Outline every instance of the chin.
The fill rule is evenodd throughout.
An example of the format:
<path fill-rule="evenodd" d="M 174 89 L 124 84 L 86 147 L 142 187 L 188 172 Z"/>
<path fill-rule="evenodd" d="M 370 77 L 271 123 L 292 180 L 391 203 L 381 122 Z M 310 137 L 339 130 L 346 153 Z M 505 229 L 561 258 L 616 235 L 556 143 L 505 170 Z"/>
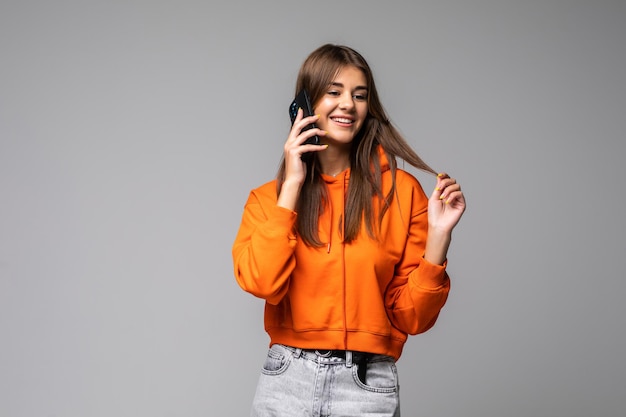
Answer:
<path fill-rule="evenodd" d="M 350 134 L 346 134 L 345 132 L 341 132 L 340 134 L 333 135 L 330 131 L 327 137 L 335 142 L 340 143 L 346 144 L 351 143 L 354 139 L 356 135 Z"/>

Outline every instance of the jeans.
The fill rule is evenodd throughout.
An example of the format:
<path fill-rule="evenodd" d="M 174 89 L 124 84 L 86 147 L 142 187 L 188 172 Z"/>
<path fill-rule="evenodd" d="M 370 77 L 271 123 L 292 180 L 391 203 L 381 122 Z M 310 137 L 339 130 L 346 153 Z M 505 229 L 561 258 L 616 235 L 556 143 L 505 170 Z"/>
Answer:
<path fill-rule="evenodd" d="M 353 352 L 347 351 L 344 359 L 339 357 L 326 357 L 321 354 L 287 346 L 276 344 L 269 349 L 267 357 L 262 369 L 252 407 L 251 417 L 348 417 L 355 416 L 400 417 L 398 374 L 394 358 L 383 355 L 371 355 L 367 363 L 365 382 L 361 381 L 357 371 L 358 365 L 353 362 Z"/>

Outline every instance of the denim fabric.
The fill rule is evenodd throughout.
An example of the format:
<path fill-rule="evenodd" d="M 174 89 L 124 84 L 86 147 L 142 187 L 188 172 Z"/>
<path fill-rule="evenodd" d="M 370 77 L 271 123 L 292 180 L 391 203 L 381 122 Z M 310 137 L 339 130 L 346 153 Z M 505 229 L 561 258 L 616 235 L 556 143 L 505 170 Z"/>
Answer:
<path fill-rule="evenodd" d="M 347 417 L 356 416 L 400 417 L 398 376 L 394 358 L 382 355 L 373 355 L 367 362 L 366 381 L 360 381 L 357 372 L 358 365 L 352 361 L 352 352 L 346 352 L 346 359 L 335 357 L 324 357 L 319 354 L 276 344 L 269 349 L 267 357 L 262 369 L 252 407 L 251 417 Z"/>

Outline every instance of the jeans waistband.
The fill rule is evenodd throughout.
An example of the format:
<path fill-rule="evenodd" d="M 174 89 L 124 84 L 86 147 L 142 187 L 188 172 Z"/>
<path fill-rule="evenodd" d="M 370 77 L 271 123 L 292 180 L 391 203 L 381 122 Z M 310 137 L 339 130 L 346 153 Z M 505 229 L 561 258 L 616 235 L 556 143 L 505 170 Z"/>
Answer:
<path fill-rule="evenodd" d="M 361 362 L 362 360 L 366 360 L 373 356 L 373 354 L 357 351 L 335 350 L 313 349 L 302 349 L 302 352 L 313 353 L 320 357 L 327 358 L 333 358 L 346 359 L 347 352 L 351 352 L 352 356 L 354 362 Z"/>
<path fill-rule="evenodd" d="M 376 355 L 371 353 L 357 351 L 341 350 L 315 349 L 304 349 L 283 345 L 287 349 L 293 353 L 297 357 L 301 356 L 307 359 L 316 361 L 333 362 L 338 363 L 345 362 L 349 367 L 354 363 L 363 363 L 367 362 Z"/>

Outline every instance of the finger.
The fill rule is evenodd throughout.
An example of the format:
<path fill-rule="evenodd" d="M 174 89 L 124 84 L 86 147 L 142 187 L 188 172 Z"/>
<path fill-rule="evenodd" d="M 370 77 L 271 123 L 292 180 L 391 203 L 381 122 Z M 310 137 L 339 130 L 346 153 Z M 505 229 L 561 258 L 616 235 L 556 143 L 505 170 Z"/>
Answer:
<path fill-rule="evenodd" d="M 318 128 L 315 128 L 303 131 L 299 134 L 294 142 L 295 144 L 300 145 L 304 144 L 306 141 L 316 135 L 320 136 L 324 136 L 328 133 L 327 132 Z"/>
<path fill-rule="evenodd" d="M 321 117 L 318 115 L 311 115 L 313 116 L 301 117 L 298 121 L 298 117 L 294 122 L 294 128 L 302 130 L 302 129 L 308 125 L 315 123 Z"/>
<path fill-rule="evenodd" d="M 299 126 L 304 118 L 304 112 L 302 108 L 298 108 L 295 119 L 294 120 L 291 127 L 291 132 L 293 132 L 301 130 L 301 126 L 300 128 Z"/>
<path fill-rule="evenodd" d="M 450 178 L 448 174 L 444 172 L 437 174 L 437 180 L 434 192 L 433 193 L 433 197 L 440 198 L 442 193 L 445 189 L 451 183 Z"/>
<path fill-rule="evenodd" d="M 437 187 L 435 188 L 434 188 L 431 194 L 430 198 L 434 200 L 440 200 L 441 198 L 441 190 Z"/>
<path fill-rule="evenodd" d="M 457 183 L 456 179 L 455 179 L 451 177 L 446 177 L 448 178 L 441 178 L 438 183 L 439 187 L 443 189 Z"/>
<path fill-rule="evenodd" d="M 300 150 L 300 156 L 301 156 L 306 153 L 311 152 L 318 152 L 323 151 L 327 149 L 329 145 L 327 144 L 313 145 L 315 144 L 308 144 L 304 145 L 301 145 Z"/>
<path fill-rule="evenodd" d="M 440 199 L 445 199 L 449 197 L 452 193 L 456 191 L 460 191 L 461 189 L 460 185 L 456 183 L 450 183 L 441 187 L 441 192 Z"/>
<path fill-rule="evenodd" d="M 319 129 L 311 129 L 304 132 L 298 136 L 291 142 L 286 144 L 284 149 L 285 155 L 290 155 L 294 158 L 301 158 L 303 154 L 310 152 L 315 152 L 327 149 L 329 145 L 325 144 L 321 144 L 317 145 L 310 143 L 306 143 L 307 140 L 316 134 L 322 136 L 326 135 L 326 132 Z"/>
<path fill-rule="evenodd" d="M 442 184 L 445 179 L 449 178 L 449 176 L 448 174 L 444 172 L 441 172 L 437 174 L 436 186 L 435 187 L 437 191 L 439 191 L 443 190 Z"/>
<path fill-rule="evenodd" d="M 440 199 L 443 190 L 440 186 L 440 181 L 441 181 L 438 177 L 436 185 L 431 194 L 431 198 L 436 199 Z"/>
<path fill-rule="evenodd" d="M 310 132 L 312 130 L 316 131 L 312 133 L 306 138 L 313 136 L 316 132 L 321 135 L 326 134 L 317 128 L 304 130 L 305 127 L 313 123 L 320 118 L 318 115 L 302 118 L 302 113 L 301 109 L 300 109 L 292 126 L 286 143 L 293 143 L 300 144 L 304 141 L 300 139 L 300 135 L 306 132 Z"/>
<path fill-rule="evenodd" d="M 294 127 L 303 117 L 303 109 L 300 107 L 299 107 L 294 118 L 293 119 L 291 125 L 291 126 L 292 131 Z"/>
<path fill-rule="evenodd" d="M 463 206 L 465 205 L 465 202 L 463 193 L 459 190 L 454 192 L 450 194 L 445 198 L 444 202 L 446 205 L 450 205 L 454 207 L 458 205 Z"/>

